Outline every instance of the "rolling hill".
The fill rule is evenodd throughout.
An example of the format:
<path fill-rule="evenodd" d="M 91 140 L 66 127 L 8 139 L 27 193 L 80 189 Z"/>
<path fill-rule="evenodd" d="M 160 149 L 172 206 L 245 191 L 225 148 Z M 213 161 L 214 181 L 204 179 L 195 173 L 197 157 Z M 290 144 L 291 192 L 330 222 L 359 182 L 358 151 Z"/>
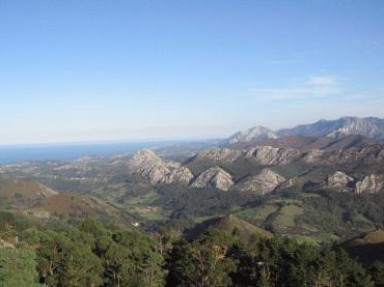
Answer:
<path fill-rule="evenodd" d="M 237 217 L 238 216 L 232 215 L 210 219 L 198 224 L 193 228 L 185 232 L 188 238 L 195 238 L 210 228 L 216 228 L 222 230 L 231 234 L 235 234 L 247 240 L 253 235 L 257 235 L 265 238 L 269 238 L 274 237 L 272 233 Z"/>
<path fill-rule="evenodd" d="M 56 191 L 34 180 L 14 178 L 2 176 L 0 179 L 0 203 L 3 208 L 18 209 L 24 209 L 29 207 L 35 204 L 40 201 L 48 198 L 57 194 Z"/>
<path fill-rule="evenodd" d="M 114 224 L 128 226 L 135 221 L 133 218 L 124 212 L 114 204 L 106 202 L 91 196 L 72 193 L 59 193 L 43 200 L 42 200 L 26 211 L 26 214 L 42 219 L 43 221 L 56 220 L 70 221 L 77 222 L 89 217 L 97 219 L 107 224 Z"/>
<path fill-rule="evenodd" d="M 376 230 L 353 239 L 346 242 L 342 245 L 349 253 L 352 256 L 362 261 L 371 263 L 377 260 L 384 261 L 384 230 Z"/>

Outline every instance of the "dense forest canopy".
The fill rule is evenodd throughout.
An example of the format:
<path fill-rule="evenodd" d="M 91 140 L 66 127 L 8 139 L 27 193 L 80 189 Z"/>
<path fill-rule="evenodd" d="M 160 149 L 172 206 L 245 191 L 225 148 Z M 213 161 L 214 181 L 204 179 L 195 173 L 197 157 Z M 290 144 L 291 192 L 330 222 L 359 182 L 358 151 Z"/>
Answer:
<path fill-rule="evenodd" d="M 379 261 L 362 263 L 353 258 L 340 246 L 317 246 L 305 243 L 301 244 L 291 238 L 276 236 L 269 238 L 255 233 L 245 240 L 236 227 L 230 232 L 215 228 L 210 228 L 196 238 L 188 240 L 174 235 L 169 228 L 162 228 L 149 235 L 134 229 L 129 229 L 113 226 L 106 226 L 93 219 L 86 219 L 77 226 L 58 230 L 47 229 L 32 223 L 23 224 L 13 215 L 2 213 L 1 220 L 4 224 L 1 231 L 2 245 L 0 249 L 0 278 L 1 286 L 121 286 L 218 286 L 384 286 L 384 263 Z"/>

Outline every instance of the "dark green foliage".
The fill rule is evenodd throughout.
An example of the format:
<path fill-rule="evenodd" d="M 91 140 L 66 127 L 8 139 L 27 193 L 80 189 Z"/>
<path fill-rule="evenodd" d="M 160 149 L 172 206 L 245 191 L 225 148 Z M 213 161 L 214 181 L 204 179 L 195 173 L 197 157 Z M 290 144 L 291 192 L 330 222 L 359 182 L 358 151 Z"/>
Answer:
<path fill-rule="evenodd" d="M 375 282 L 375 286 L 378 287 L 384 287 L 384 262 L 380 261 L 375 261 L 371 266 L 369 270 Z"/>
<path fill-rule="evenodd" d="M 35 253 L 31 250 L 22 249 L 6 248 L 0 247 L 0 286 L 19 287 L 33 287 L 38 286 L 38 274 L 36 270 L 36 263 L 35 261 L 36 257 Z"/>
<path fill-rule="evenodd" d="M 37 260 L 38 264 L 37 268 L 40 276 L 40 282 L 50 286 L 100 286 L 102 279 L 100 275 L 102 271 L 102 266 L 97 256 L 93 253 L 90 245 L 91 241 L 85 234 L 84 236 L 77 230 L 70 230 L 66 232 L 57 232 L 51 231 L 43 232 L 31 230 L 23 233 L 22 236 L 28 245 L 36 246 Z"/>
<path fill-rule="evenodd" d="M 162 268 L 164 258 L 155 248 L 154 242 L 148 237 L 135 231 L 126 231 L 121 231 L 113 232 L 110 239 L 104 238 L 104 242 L 99 241 L 97 246 L 98 250 L 101 254 L 107 282 L 107 286 L 160 286 L 162 285 L 165 272 Z"/>
<path fill-rule="evenodd" d="M 164 186 L 159 186 L 157 191 L 161 197 L 155 203 L 156 205 L 161 206 L 165 209 L 171 211 L 171 218 L 176 219 L 184 219 L 202 216 L 208 216 L 226 214 L 234 207 L 244 205 L 261 197 L 258 195 L 244 194 L 234 191 L 223 192 L 212 188 L 204 188 L 198 189 L 175 185 L 162 185 Z"/>
<path fill-rule="evenodd" d="M 146 286 L 162 286 L 166 272 L 163 268 L 164 258 L 158 250 L 158 245 L 152 238 L 137 231 L 130 231 L 118 228 L 107 228 L 96 221 L 88 219 L 81 223 L 78 228 L 72 228 L 61 232 L 49 231 L 39 231 L 32 229 L 24 231 L 21 236 L 24 245 L 35 247 L 37 256 L 37 268 L 40 278 L 40 282 L 48 286 Z"/>
<path fill-rule="evenodd" d="M 81 232 L 93 238 L 92 247 L 93 251 L 99 258 L 103 267 L 103 275 L 106 286 L 162 286 L 166 271 L 162 268 L 164 263 L 164 259 L 161 253 L 159 252 L 157 243 L 151 238 L 137 231 L 130 231 L 117 228 L 107 229 L 97 222 L 89 219 L 81 224 L 79 228 Z"/>
<path fill-rule="evenodd" d="M 291 239 L 275 237 L 271 239 L 264 239 L 256 236 L 247 242 L 243 241 L 235 236 L 231 237 L 217 230 L 211 230 L 192 242 L 179 241 L 174 247 L 170 254 L 168 262 L 170 271 L 168 278 L 168 286 L 197 286 L 201 287 L 210 286 L 309 286 L 376 286 L 369 273 L 360 263 L 353 260 L 342 250 L 318 247 L 310 245 L 300 245 Z M 377 264 L 373 267 L 376 272 L 373 279 L 378 283 L 384 275 L 381 265 Z"/>
<path fill-rule="evenodd" d="M 232 286 L 232 281 L 229 275 L 236 270 L 236 265 L 234 260 L 228 256 L 229 245 L 232 240 L 228 235 L 216 230 L 209 233 L 205 234 L 195 241 L 189 242 L 181 241 L 175 244 L 175 248 L 171 251 L 169 264 L 170 272 L 168 279 L 168 286 L 211 286 L 215 287 L 222 286 Z"/>
<path fill-rule="evenodd" d="M 21 215 L 17 215 L 11 212 L 5 211 L 0 210 L 0 231 L 5 232 L 3 231 L 14 230 L 20 231 L 25 229 L 34 225 L 34 224 L 31 220 L 26 217 Z"/>
<path fill-rule="evenodd" d="M 300 286 L 348 286 L 363 287 L 384 286 L 384 263 L 378 262 L 364 266 L 352 258 L 344 251 L 338 247 L 321 247 L 312 245 L 298 244 L 296 240 L 278 236 L 268 239 L 255 235 L 246 240 L 237 232 L 228 232 L 213 228 L 208 230 L 190 242 L 182 239 L 172 243 L 169 237 L 170 230 L 161 230 L 157 236 L 150 237 L 136 230 L 129 230 L 116 227 L 108 228 L 95 220 L 86 219 L 76 228 L 70 228 L 60 231 L 27 229 L 19 234 L 20 242 L 15 249 L 5 249 L 0 246 L 0 286 L 38 286 L 38 281 L 45 286 L 57 287 L 72 286 L 91 286 L 95 287 L 130 286 L 154 287 L 163 286 L 196 286 L 200 287 L 223 286 L 279 286 L 283 287 Z"/>
<path fill-rule="evenodd" d="M 344 239 L 353 237 L 365 232 L 384 227 L 384 194 L 379 194 L 359 195 L 346 193 L 328 192 L 319 192 L 320 196 L 314 197 L 307 197 L 303 199 L 305 209 L 305 213 L 302 218 L 304 222 L 313 226 L 323 231 L 335 234 Z"/>

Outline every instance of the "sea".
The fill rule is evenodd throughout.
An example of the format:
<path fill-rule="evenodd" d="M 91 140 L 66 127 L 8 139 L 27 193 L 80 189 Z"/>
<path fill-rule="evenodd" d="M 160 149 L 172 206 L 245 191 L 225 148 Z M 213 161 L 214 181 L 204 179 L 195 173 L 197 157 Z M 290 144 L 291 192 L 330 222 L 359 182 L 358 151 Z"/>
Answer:
<path fill-rule="evenodd" d="M 143 148 L 146 148 L 171 143 L 168 141 L 148 141 L 138 142 L 113 142 L 81 143 L 59 144 L 44 144 L 8 145 L 0 146 L 0 165 L 19 162 L 32 161 L 57 160 L 72 160 L 80 158 L 84 156 L 93 155 L 108 156 L 121 153 L 131 153 Z"/>

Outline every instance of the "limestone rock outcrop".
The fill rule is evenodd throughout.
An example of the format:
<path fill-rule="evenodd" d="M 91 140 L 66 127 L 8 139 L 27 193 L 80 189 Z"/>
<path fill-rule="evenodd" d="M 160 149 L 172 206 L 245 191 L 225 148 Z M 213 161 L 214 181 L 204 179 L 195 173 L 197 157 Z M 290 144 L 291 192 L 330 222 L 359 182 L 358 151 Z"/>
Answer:
<path fill-rule="evenodd" d="M 246 152 L 245 157 L 252 159 L 256 161 L 262 165 L 283 165 L 291 162 L 296 159 L 298 159 L 301 153 L 297 150 L 293 149 L 281 148 L 276 148 L 269 146 L 258 146 L 250 149 Z"/>
<path fill-rule="evenodd" d="M 364 177 L 362 181 L 357 182 L 356 187 L 356 193 L 375 193 L 384 192 L 384 175 L 378 174 L 372 174 Z"/>
<path fill-rule="evenodd" d="M 177 182 L 185 184 L 188 184 L 194 176 L 190 170 L 186 167 L 177 162 L 173 161 L 168 161 L 163 159 L 158 156 L 152 151 L 148 149 L 143 149 L 134 154 L 128 161 L 128 169 L 131 175 L 138 175 L 147 180 L 152 184 L 169 183 Z"/>
<path fill-rule="evenodd" d="M 230 144 L 249 142 L 251 142 L 264 139 L 276 139 L 277 135 L 271 130 L 265 127 L 261 126 L 256 126 L 247 130 L 239 132 L 231 136 L 228 140 Z"/>
<path fill-rule="evenodd" d="M 273 171 L 271 169 L 265 168 L 257 175 L 247 177 L 236 185 L 236 189 L 242 192 L 252 193 L 257 194 L 261 194 L 263 195 L 271 192 L 277 188 L 278 186 L 286 181 L 284 177 Z"/>
<path fill-rule="evenodd" d="M 243 155 L 241 154 L 243 154 L 241 150 L 237 150 L 226 148 L 218 148 L 214 149 L 211 149 L 205 150 L 201 152 L 197 155 L 195 160 L 207 160 L 217 162 L 233 162 L 235 161 Z"/>
<path fill-rule="evenodd" d="M 219 189 L 225 191 L 229 190 L 234 184 L 232 176 L 227 172 L 221 168 L 217 166 L 210 168 L 202 173 L 195 179 L 191 185 L 191 187 L 198 188 L 211 187 Z"/>
<path fill-rule="evenodd" d="M 353 178 L 345 173 L 340 171 L 338 171 L 334 173 L 334 174 L 327 177 L 327 187 L 330 189 L 341 192 L 353 192 L 354 188 L 354 178 Z"/>

